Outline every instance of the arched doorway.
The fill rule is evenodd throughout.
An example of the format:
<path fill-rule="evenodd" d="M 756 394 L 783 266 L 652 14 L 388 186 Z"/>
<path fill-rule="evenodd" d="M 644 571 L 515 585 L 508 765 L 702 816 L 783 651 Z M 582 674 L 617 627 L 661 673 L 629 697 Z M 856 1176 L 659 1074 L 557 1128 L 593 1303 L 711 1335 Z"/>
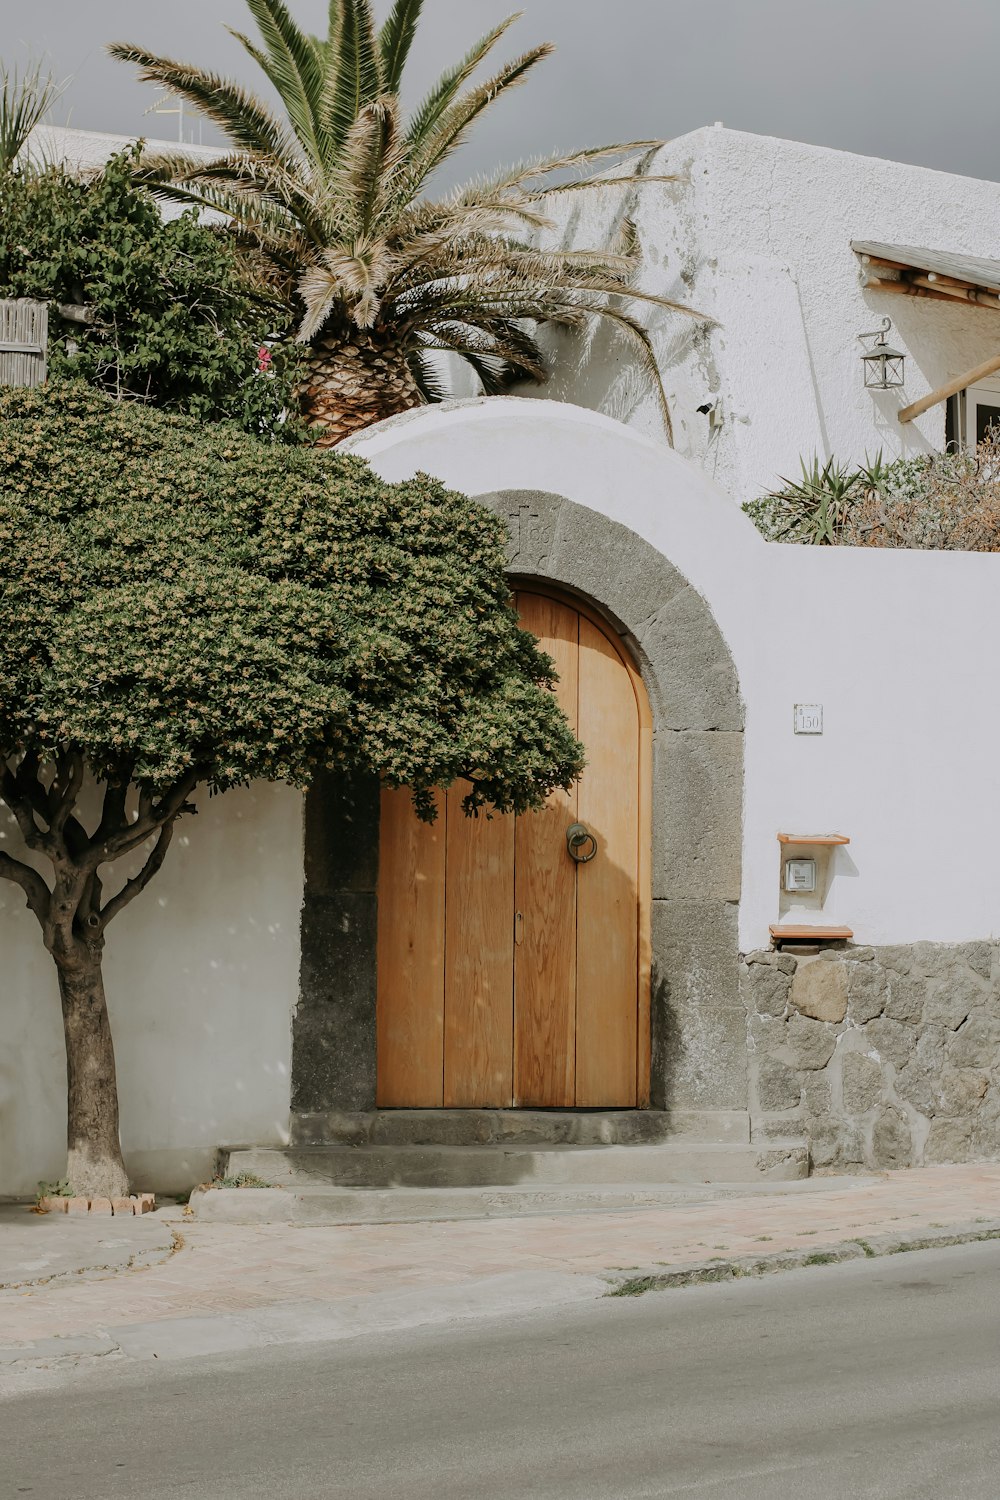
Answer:
<path fill-rule="evenodd" d="M 588 767 L 571 793 L 555 792 L 542 811 L 521 817 L 467 818 L 461 811 L 462 785 L 440 795 L 438 820 L 430 826 L 415 818 L 407 791 L 382 793 L 378 893 L 377 988 L 377 1102 L 380 1107 L 636 1107 L 649 1103 L 649 1001 L 650 713 L 642 681 L 619 641 L 595 612 L 571 596 L 526 585 L 515 596 L 522 621 L 557 663 L 559 701 L 586 748 Z M 585 829 L 571 848 L 570 831 L 576 824 Z"/>

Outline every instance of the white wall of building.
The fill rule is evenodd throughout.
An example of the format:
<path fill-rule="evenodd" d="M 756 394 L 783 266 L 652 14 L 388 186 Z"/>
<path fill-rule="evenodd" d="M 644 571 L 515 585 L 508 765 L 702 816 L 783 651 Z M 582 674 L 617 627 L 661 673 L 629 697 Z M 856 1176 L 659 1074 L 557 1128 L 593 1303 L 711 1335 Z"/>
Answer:
<path fill-rule="evenodd" d="M 160 1188 L 181 1187 L 211 1175 L 218 1146 L 287 1141 L 292 1015 L 298 996 L 299 926 L 303 879 L 302 798 L 288 787 L 259 784 L 199 801 L 199 814 L 180 821 L 164 868 L 145 891 L 108 927 L 104 974 L 118 1069 L 123 1149 L 135 1182 Z M 65 1063 L 56 972 L 18 888 L 5 880 L 0 883 L 0 1005 L 3 1015 L 3 1045 L 0 1049 L 0 1195 L 34 1193 L 38 1179 L 55 1180 L 65 1171 Z M 16 828 L 9 818 L 0 825 L 1 846 L 19 853 Z"/>
<path fill-rule="evenodd" d="M 900 425 L 897 409 L 996 353 L 1000 314 L 982 307 L 956 305 L 865 290 L 851 241 L 872 240 L 997 258 L 1000 185 L 878 159 L 709 126 L 679 138 L 657 153 L 648 171 L 676 176 L 676 182 L 619 190 L 585 191 L 549 200 L 557 227 L 549 237 L 566 245 L 608 245 L 624 212 L 637 223 L 645 265 L 638 285 L 710 315 L 711 325 L 655 308 L 638 309 L 650 329 L 674 416 L 676 449 L 699 463 L 732 497 L 742 502 L 773 486 L 780 476 L 798 477 L 800 457 L 856 461 L 881 450 L 889 458 L 943 447 L 944 406 L 934 407 L 916 422 Z M 664 442 L 656 405 L 619 338 L 599 330 L 580 342 L 562 338 L 560 368 L 540 395 L 594 407 Z M 907 354 L 905 391 L 873 392 L 864 390 L 858 335 L 878 328 L 884 315 L 893 319 L 892 343 Z M 714 430 L 696 407 L 715 399 L 721 403 L 722 425 Z"/>
<path fill-rule="evenodd" d="M 826 914 L 850 926 L 861 944 L 975 940 L 1000 935 L 1000 798 L 995 796 L 1000 700 L 987 686 L 1000 635 L 1000 555 L 770 545 L 697 467 L 661 445 L 607 418 L 565 404 L 493 399 L 426 409 L 378 425 L 349 445 L 390 481 L 424 470 L 468 494 L 518 488 L 554 491 L 628 526 L 665 555 L 705 597 L 733 654 L 746 707 L 746 768 L 740 946 L 745 951 L 769 944 L 768 926 L 779 918 L 779 832 L 848 834 L 851 845 L 836 852 Z M 800 702 L 823 704 L 824 734 L 812 738 L 793 734 L 793 705 Z M 609 576 L 606 602 L 613 610 L 615 579 Z"/>

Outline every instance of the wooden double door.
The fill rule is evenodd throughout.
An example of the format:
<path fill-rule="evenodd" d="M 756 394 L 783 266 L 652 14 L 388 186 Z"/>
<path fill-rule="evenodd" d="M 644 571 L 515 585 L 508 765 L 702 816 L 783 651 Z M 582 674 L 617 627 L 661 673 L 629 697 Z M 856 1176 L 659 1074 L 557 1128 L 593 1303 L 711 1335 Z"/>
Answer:
<path fill-rule="evenodd" d="M 648 861 L 649 849 L 649 714 L 642 683 L 630 662 L 597 617 L 566 599 L 521 590 L 515 598 L 523 622 L 557 664 L 559 703 L 585 746 L 587 766 L 572 792 L 556 791 L 541 811 L 517 817 L 471 818 L 462 813 L 463 783 L 439 795 L 437 821 L 427 825 L 416 818 L 407 791 L 385 791 L 382 796 L 378 911 L 377 1100 L 380 1107 L 631 1107 L 648 1103 L 649 1053 Z"/>

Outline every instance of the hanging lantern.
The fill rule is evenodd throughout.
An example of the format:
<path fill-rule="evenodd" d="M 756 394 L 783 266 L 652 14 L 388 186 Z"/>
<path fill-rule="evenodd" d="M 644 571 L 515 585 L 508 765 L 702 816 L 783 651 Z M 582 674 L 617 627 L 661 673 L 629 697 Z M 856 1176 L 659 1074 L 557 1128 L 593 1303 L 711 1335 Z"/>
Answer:
<path fill-rule="evenodd" d="M 903 353 L 889 346 L 885 339 L 891 328 L 891 319 L 885 317 L 880 331 L 858 335 L 861 340 L 874 339 L 871 347 L 862 354 L 865 388 L 882 390 L 903 387 L 905 380 L 904 372 L 905 358 Z"/>

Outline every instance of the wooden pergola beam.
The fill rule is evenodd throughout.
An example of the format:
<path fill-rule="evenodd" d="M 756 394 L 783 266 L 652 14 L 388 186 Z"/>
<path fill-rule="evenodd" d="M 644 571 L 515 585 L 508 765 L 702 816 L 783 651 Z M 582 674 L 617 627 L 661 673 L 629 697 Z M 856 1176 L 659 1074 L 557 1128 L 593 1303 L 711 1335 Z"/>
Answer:
<path fill-rule="evenodd" d="M 966 389 L 980 380 L 1000 370 L 1000 354 L 984 362 L 975 368 L 937 388 L 915 402 L 901 409 L 898 414 L 899 423 L 907 423 L 933 406 Z"/>

